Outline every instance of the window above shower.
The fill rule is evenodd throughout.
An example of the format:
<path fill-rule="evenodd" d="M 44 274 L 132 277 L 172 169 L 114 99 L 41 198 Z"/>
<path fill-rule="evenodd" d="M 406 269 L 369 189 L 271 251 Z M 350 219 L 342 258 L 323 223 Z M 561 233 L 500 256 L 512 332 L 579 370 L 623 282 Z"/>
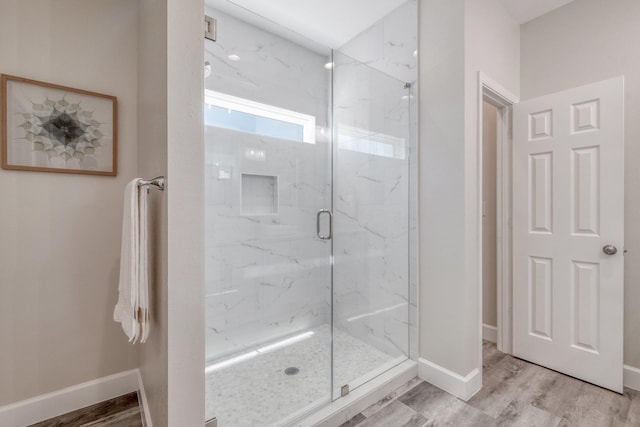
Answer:
<path fill-rule="evenodd" d="M 313 116 L 242 98 L 209 90 L 205 90 L 205 125 L 248 133 L 294 141 L 314 144 L 316 140 L 316 118 Z"/>

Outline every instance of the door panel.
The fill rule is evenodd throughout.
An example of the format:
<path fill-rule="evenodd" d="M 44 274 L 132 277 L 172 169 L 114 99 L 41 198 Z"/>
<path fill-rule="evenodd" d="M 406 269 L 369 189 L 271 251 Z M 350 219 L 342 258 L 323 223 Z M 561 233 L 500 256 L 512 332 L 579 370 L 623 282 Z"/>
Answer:
<path fill-rule="evenodd" d="M 624 81 L 621 77 L 522 102 L 514 107 L 513 194 L 514 281 L 513 302 L 513 351 L 516 356 L 618 392 L 622 392 L 623 350 L 624 143 Z M 603 250 L 604 245 L 613 245 L 619 250 L 615 255 L 606 255 Z"/>

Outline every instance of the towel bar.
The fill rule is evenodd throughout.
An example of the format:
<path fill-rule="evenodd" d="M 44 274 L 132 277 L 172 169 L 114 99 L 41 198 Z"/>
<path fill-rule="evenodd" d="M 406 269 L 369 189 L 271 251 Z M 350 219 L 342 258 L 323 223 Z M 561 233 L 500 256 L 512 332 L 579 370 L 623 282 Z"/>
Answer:
<path fill-rule="evenodd" d="M 145 187 L 153 187 L 161 191 L 164 191 L 165 187 L 165 177 L 161 176 L 157 177 L 150 180 L 143 180 L 143 179 L 138 182 L 138 186 Z"/>

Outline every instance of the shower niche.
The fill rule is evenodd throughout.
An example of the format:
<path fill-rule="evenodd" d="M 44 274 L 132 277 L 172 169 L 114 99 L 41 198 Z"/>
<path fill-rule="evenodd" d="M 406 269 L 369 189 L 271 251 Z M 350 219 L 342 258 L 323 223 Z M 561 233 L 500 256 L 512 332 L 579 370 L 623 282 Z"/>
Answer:
<path fill-rule="evenodd" d="M 278 215 L 278 177 L 275 176 L 241 173 L 241 189 L 242 193 L 241 200 L 241 211 L 243 215 Z"/>
<path fill-rule="evenodd" d="M 416 357 L 416 241 L 417 51 L 417 2 L 413 0 L 356 0 L 348 10 L 338 1 L 333 8 L 319 0 L 293 6 L 285 1 L 207 0 L 206 14 L 217 20 L 217 38 L 204 41 L 205 57 L 212 70 L 205 79 L 205 164 L 206 396 L 206 419 L 217 418 L 219 426 L 296 425 L 311 413 L 341 400 L 346 390 L 352 392 Z"/>

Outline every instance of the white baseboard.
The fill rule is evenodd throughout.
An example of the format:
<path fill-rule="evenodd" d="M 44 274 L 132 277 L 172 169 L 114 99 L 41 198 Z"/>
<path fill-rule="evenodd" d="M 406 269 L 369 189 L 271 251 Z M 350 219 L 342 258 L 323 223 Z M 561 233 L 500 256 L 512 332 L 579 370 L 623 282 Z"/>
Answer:
<path fill-rule="evenodd" d="M 497 343 L 497 327 L 486 324 L 483 324 L 483 340 L 485 340 L 493 343 Z"/>
<path fill-rule="evenodd" d="M 143 382 L 141 373 L 139 369 L 137 369 L 138 387 L 138 398 L 141 409 L 143 427 L 153 427 L 152 420 L 149 407 Z"/>
<path fill-rule="evenodd" d="M 640 391 L 640 369 L 638 368 L 627 365 L 624 365 L 623 370 L 623 380 L 624 386 L 634 390 Z"/>
<path fill-rule="evenodd" d="M 80 384 L 8 405 L 0 407 L 0 426 L 13 427 L 19 427 L 29 425 L 55 417 L 120 396 L 139 390 L 139 370 L 135 369 Z"/>
<path fill-rule="evenodd" d="M 465 401 L 469 399 L 479 391 L 482 385 L 482 377 L 479 370 L 475 369 L 464 377 L 454 372 L 420 357 L 418 364 L 418 376 L 425 381 L 430 383 L 447 392 Z"/>

